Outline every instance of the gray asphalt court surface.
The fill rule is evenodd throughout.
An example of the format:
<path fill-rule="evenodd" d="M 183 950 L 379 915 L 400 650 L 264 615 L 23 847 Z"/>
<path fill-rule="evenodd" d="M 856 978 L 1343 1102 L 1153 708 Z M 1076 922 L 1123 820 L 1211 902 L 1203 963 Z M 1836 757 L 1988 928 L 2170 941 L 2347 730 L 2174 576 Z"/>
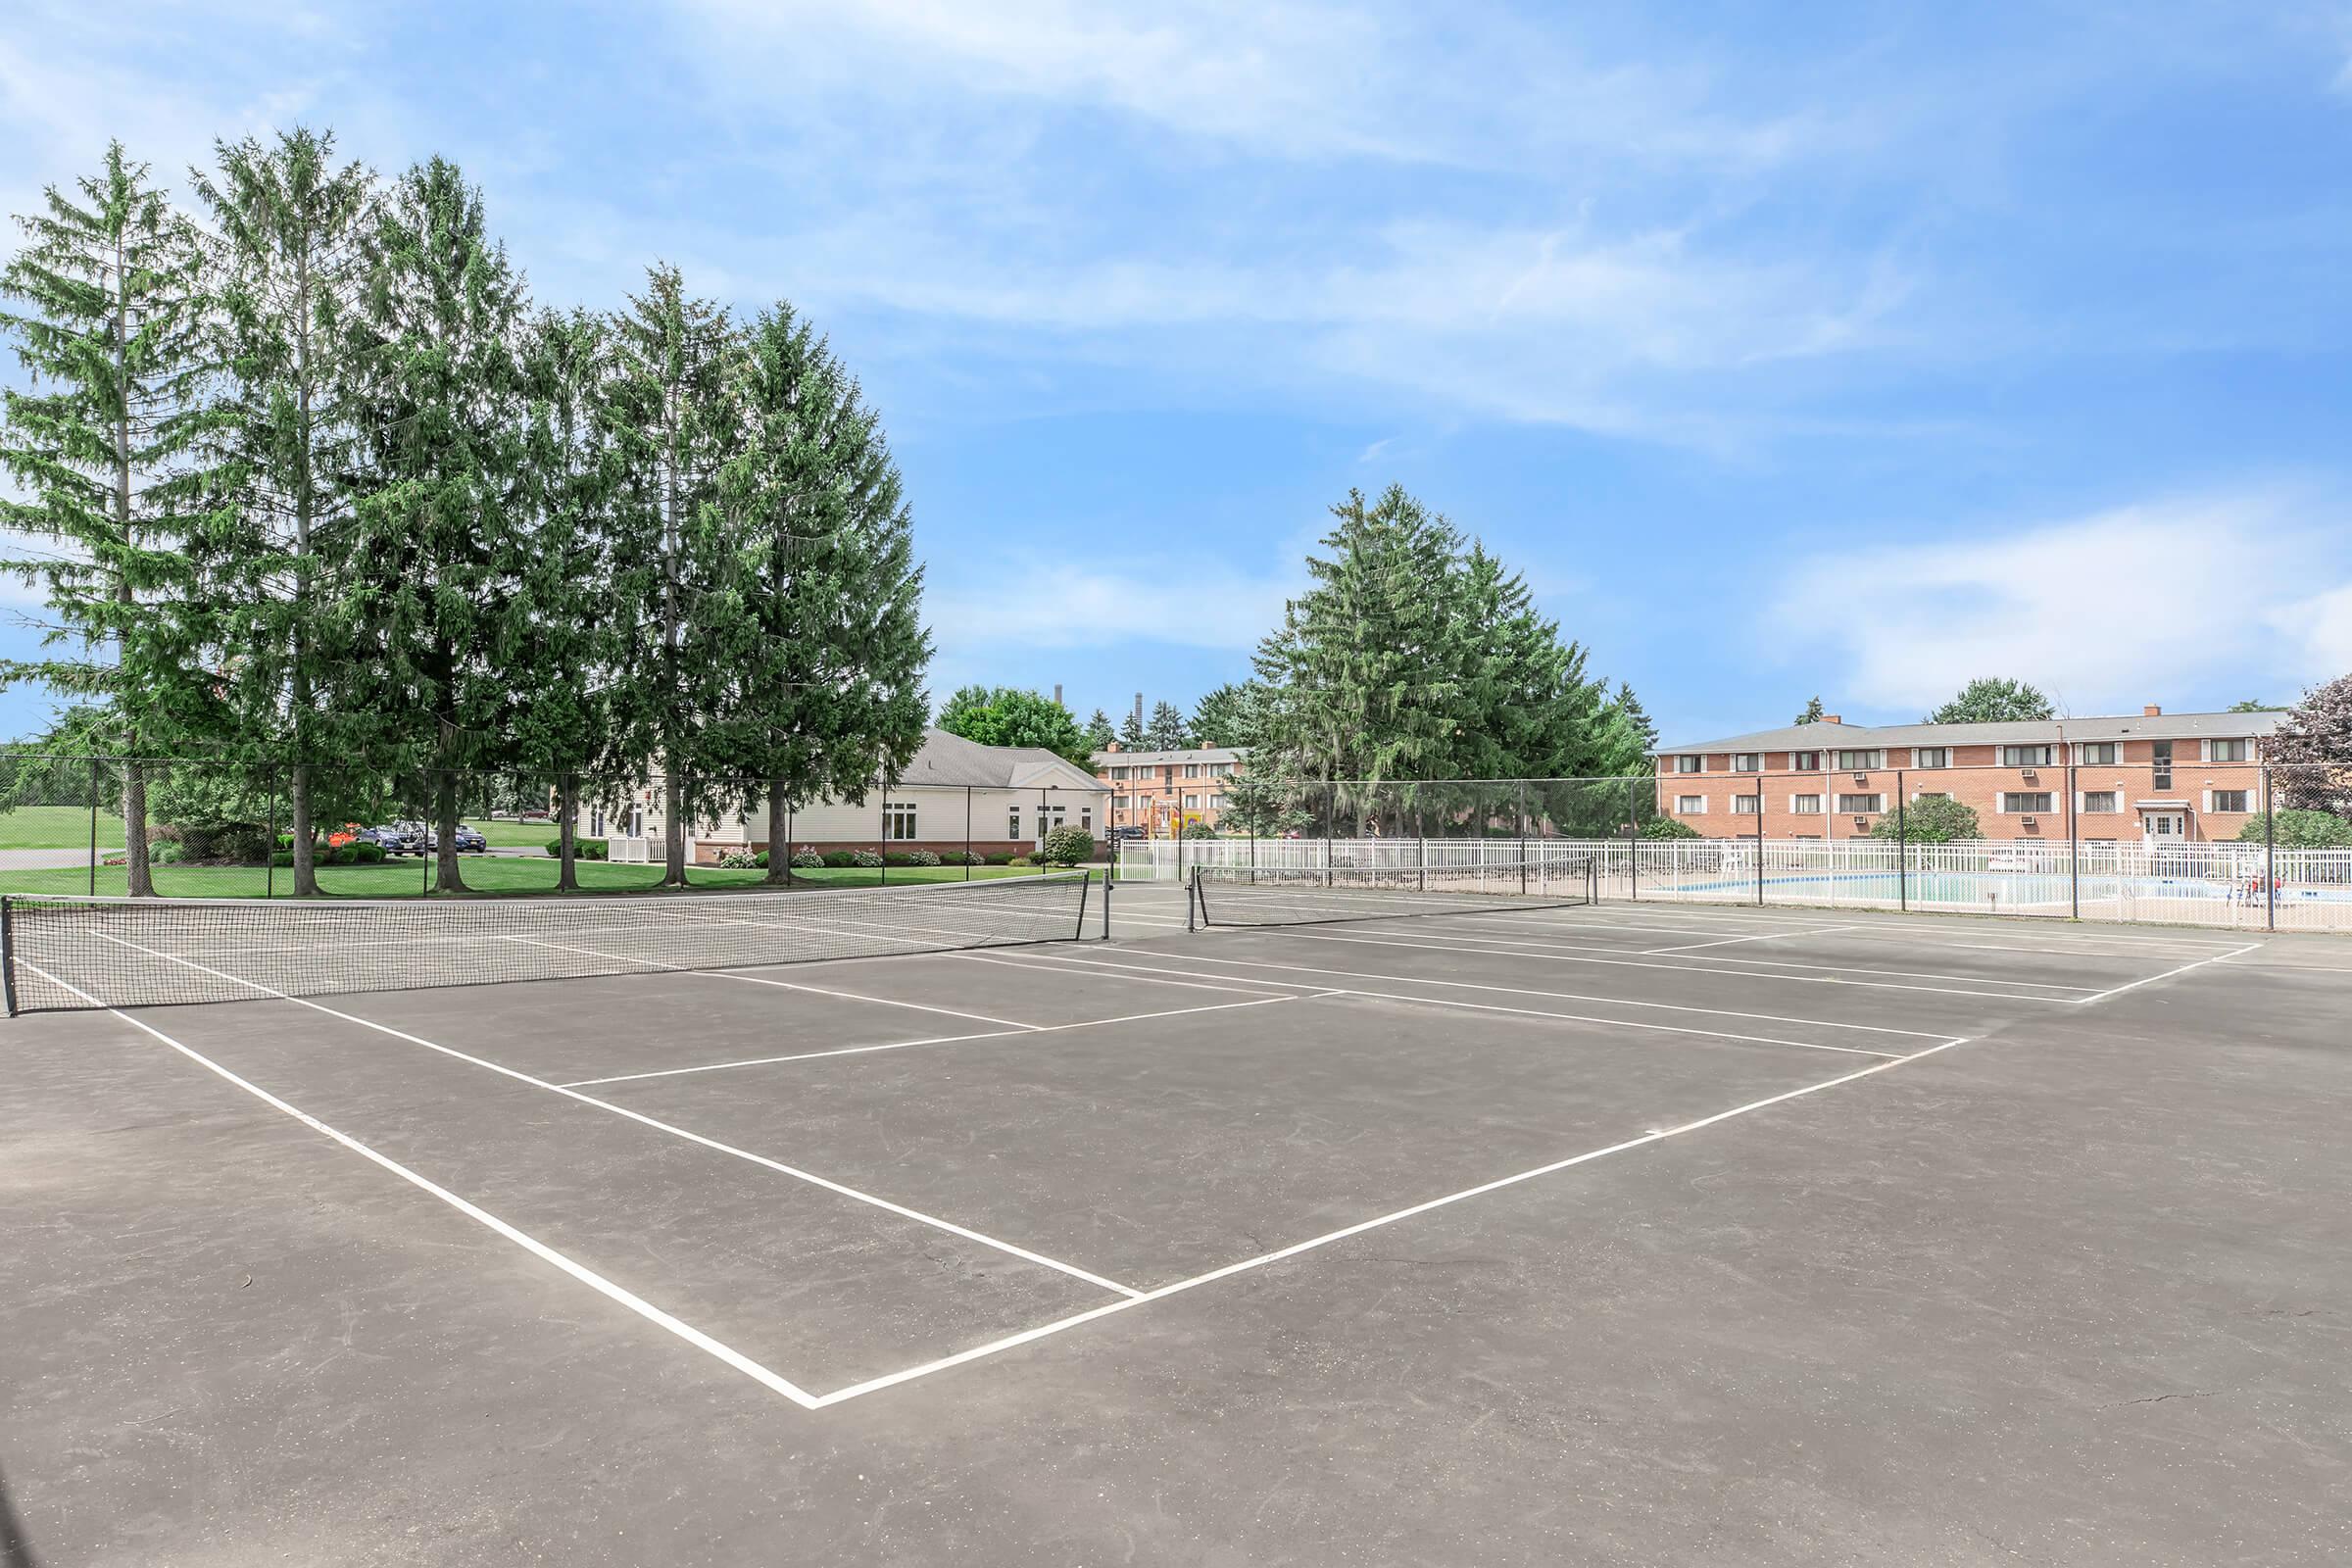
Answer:
<path fill-rule="evenodd" d="M 1173 890 L 1121 887 L 1112 941 L 817 964 L 21 1017 L 0 1027 L 0 1564 L 315 1564 L 2342 1563 L 2352 1550 L 2352 946 L 2324 939 L 1643 904 L 1189 934 Z"/>

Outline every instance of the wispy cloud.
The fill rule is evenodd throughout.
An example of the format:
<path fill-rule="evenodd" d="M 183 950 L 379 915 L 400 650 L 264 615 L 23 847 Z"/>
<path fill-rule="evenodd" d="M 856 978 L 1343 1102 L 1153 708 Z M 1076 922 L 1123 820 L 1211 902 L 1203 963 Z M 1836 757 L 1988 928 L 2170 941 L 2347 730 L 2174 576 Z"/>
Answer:
<path fill-rule="evenodd" d="M 1172 557 L 1131 559 L 1096 566 L 1035 560 L 1006 560 L 991 569 L 961 573 L 962 586 L 933 592 L 926 600 L 932 628 L 944 654 L 991 648 L 1083 648 L 1146 642 L 1222 651 L 1250 650 L 1280 619 L 1285 600 L 1299 587 L 1294 571 L 1276 570 L 1255 574 L 1211 561 Z"/>
<path fill-rule="evenodd" d="M 1945 543 L 1814 554 L 1789 570 L 1772 611 L 1771 633 L 1794 658 L 1816 657 L 1819 685 L 1881 709 L 1924 710 L 1978 675 L 2015 675 L 2034 682 L 2080 712 L 2210 691 L 2225 673 L 2310 682 L 2352 662 L 2352 528 L 2344 508 L 2283 490 L 2256 490 L 2162 500 L 2023 528 L 1960 532 Z M 2342 585 L 2276 611 L 2280 584 L 2289 579 Z"/>

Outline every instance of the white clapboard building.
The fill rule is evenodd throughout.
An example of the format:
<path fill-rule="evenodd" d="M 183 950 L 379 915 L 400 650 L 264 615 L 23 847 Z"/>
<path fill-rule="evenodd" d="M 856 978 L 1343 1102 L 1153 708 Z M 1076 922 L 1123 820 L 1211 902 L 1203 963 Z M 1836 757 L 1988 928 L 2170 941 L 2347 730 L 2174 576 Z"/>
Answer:
<path fill-rule="evenodd" d="M 987 746 L 928 727 L 921 747 L 897 782 L 873 784 L 862 803 L 823 801 L 795 808 L 789 826 L 791 847 L 827 850 L 868 848 L 894 853 L 917 849 L 1020 855 L 1038 848 L 1049 831 L 1068 823 L 1103 835 L 1109 789 L 1085 769 L 1045 749 Z M 660 769 L 618 810 L 608 804 L 583 805 L 575 827 L 582 835 L 608 840 L 612 860 L 659 861 L 664 857 Z M 688 858 L 710 864 L 731 850 L 769 850 L 765 803 L 752 803 L 737 816 L 687 824 Z"/>

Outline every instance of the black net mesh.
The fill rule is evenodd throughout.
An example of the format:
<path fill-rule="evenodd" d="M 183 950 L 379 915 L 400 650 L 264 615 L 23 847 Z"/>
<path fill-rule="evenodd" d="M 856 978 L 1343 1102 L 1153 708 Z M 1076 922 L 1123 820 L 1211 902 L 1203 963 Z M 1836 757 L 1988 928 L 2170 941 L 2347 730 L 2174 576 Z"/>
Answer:
<path fill-rule="evenodd" d="M 14 896 L 0 901 L 10 1011 L 139 1006 L 778 964 L 1072 940 L 1080 937 L 1092 874 L 1082 872 L 882 889 L 461 900 L 337 900 L 290 902 Z"/>
<path fill-rule="evenodd" d="M 1594 902 L 1594 865 L 1590 856 L 1554 855 L 1518 858 L 1452 857 L 1408 841 L 1383 846 L 1352 844 L 1326 864 L 1204 865 L 1194 870 L 1189 890 L 1195 919 L 1206 926 L 1281 926 L 1453 913 L 1574 906 Z M 1375 857 L 1379 849 L 1394 849 L 1394 856 Z"/>

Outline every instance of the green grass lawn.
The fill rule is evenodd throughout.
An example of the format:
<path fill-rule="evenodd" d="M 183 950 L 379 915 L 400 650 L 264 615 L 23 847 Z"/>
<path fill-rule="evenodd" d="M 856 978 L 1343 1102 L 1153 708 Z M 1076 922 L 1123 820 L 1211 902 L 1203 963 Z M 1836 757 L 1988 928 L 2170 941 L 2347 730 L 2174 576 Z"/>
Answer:
<path fill-rule="evenodd" d="M 505 848 L 521 847 L 540 848 L 558 837 L 558 824 L 551 820 L 527 823 L 504 819 L 465 818 L 467 824 L 481 831 L 490 846 Z"/>
<path fill-rule="evenodd" d="M 25 806 L 0 810 L 0 849 L 85 848 L 89 842 L 90 818 L 87 808 L 60 806 Z M 103 811 L 98 816 L 98 832 L 101 849 L 121 849 L 125 839 L 121 816 Z"/>
<path fill-rule="evenodd" d="M 425 879 L 424 863 L 413 858 L 375 865 L 319 867 L 321 891 L 346 897 L 390 898 L 418 896 Z M 266 877 L 262 867 L 164 866 L 155 867 L 156 890 L 165 897 L 257 898 L 265 896 Z M 482 893 L 547 893 L 555 890 L 558 864 L 551 858 L 468 857 L 461 864 L 468 889 Z M 582 889 L 592 892 L 653 891 L 661 884 L 661 866 L 581 861 L 576 868 Z M 87 868 L 0 870 L 0 892 L 76 894 L 89 891 Z M 765 871 L 695 866 L 688 871 L 690 885 L 701 888 L 757 886 L 764 880 Z M 823 869 L 797 872 L 797 878 L 814 887 L 877 886 L 884 878 L 878 869 Z M 964 867 L 890 868 L 889 885 L 962 880 Z M 127 889 L 122 867 L 100 867 L 96 892 L 122 896 Z M 1038 874 L 1035 867 L 969 867 L 972 880 Z M 275 896 L 290 897 L 292 870 L 280 866 L 273 876 Z"/>

